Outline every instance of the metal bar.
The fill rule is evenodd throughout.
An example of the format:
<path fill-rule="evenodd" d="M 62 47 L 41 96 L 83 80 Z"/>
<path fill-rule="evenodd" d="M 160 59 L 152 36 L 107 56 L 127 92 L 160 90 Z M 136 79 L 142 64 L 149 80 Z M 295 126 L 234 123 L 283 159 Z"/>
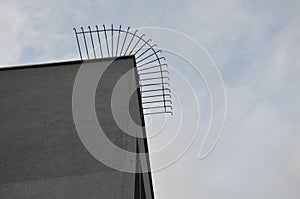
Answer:
<path fill-rule="evenodd" d="M 124 37 L 122 48 L 120 52 L 120 57 L 122 54 L 122 52 L 126 41 L 127 37 L 130 27 L 128 27 L 126 32 L 125 39 Z"/>
<path fill-rule="evenodd" d="M 173 112 L 167 111 L 163 112 L 156 112 L 144 113 L 144 115 L 158 114 L 165 114 L 165 113 L 173 115 Z"/>
<path fill-rule="evenodd" d="M 101 42 L 99 32 L 97 24 L 96 27 L 98 39 L 100 51 L 102 57 L 103 59 L 103 55 Z"/>
<path fill-rule="evenodd" d="M 143 50 L 143 48 L 146 44 L 151 45 L 149 43 L 153 40 L 150 39 L 146 41 L 144 40 L 142 41 L 146 42 L 136 51 L 134 55 L 136 55 L 142 48 Z"/>
<path fill-rule="evenodd" d="M 136 34 L 138 31 L 137 29 L 132 36 L 132 37 L 126 50 L 124 54 L 125 56 L 133 40 L 136 35 Z"/>
<path fill-rule="evenodd" d="M 144 33 L 140 38 L 139 36 L 139 39 L 136 43 L 133 48 L 130 52 L 129 54 L 130 56 L 138 44 L 145 35 Z"/>
<path fill-rule="evenodd" d="M 164 59 L 165 61 L 165 58 L 163 57 L 158 57 L 157 53 L 158 52 L 160 51 L 155 52 L 157 51 L 154 50 L 154 46 L 151 47 L 151 48 L 155 55 L 156 56 L 156 60 L 150 61 L 137 67 L 137 68 L 140 67 L 144 66 L 148 64 L 150 64 L 157 60 L 159 64 L 160 71 L 162 71 L 162 67 L 160 59 Z M 163 79 L 165 78 L 161 78 L 162 87 L 163 91 L 162 89 L 163 94 L 165 94 L 164 91 L 164 81 Z M 161 72 L 161 77 L 163 77 L 163 72 Z M 166 105 L 164 101 L 164 106 Z M 165 101 L 165 97 L 163 97 L 164 99 Z M 140 54 L 139 58 L 141 56 Z M 166 107 L 165 110 L 166 112 Z"/>
<path fill-rule="evenodd" d="M 165 59 L 165 57 L 159 57 L 159 58 L 152 60 L 139 66 L 136 67 L 139 68 L 152 63 L 156 61 L 158 61 L 162 59 L 166 60 Z"/>
<path fill-rule="evenodd" d="M 165 106 L 151 106 L 149 107 L 143 107 L 143 109 L 152 109 L 161 108 L 165 108 Z M 173 109 L 173 107 L 169 105 L 166 105 L 166 107 L 171 109 L 172 111 Z"/>
<path fill-rule="evenodd" d="M 88 60 L 89 58 L 89 54 L 87 45 L 86 40 L 85 33 L 83 27 L 81 27 L 81 28 L 83 32 L 84 42 L 86 50 L 87 56 Z"/>
<path fill-rule="evenodd" d="M 114 56 L 113 53 L 113 31 L 114 33 L 113 28 L 113 24 L 111 24 L 111 39 L 112 51 L 111 49 L 112 53 L 112 58 Z"/>
<path fill-rule="evenodd" d="M 93 38 L 90 26 L 88 26 L 89 31 L 90 35 L 90 37 L 92 45 L 94 56 L 96 60 L 96 55 L 94 45 Z"/>
<path fill-rule="evenodd" d="M 120 36 L 121 26 L 122 25 L 119 26 L 118 37 L 116 51 L 116 57 L 117 55 L 118 49 Z"/>
<path fill-rule="evenodd" d="M 168 103 L 172 104 L 172 101 L 170 100 L 159 100 L 155 101 L 143 102 L 141 103 L 143 104 L 156 103 L 162 102 L 166 101 L 164 102 L 170 102 Z"/>
<path fill-rule="evenodd" d="M 145 68 L 137 70 L 140 71 L 142 71 L 155 68 L 158 67 L 164 66 L 168 67 L 168 65 L 166 64 L 159 64 L 161 65 L 157 65 Z"/>
<path fill-rule="evenodd" d="M 103 25 L 105 36 L 106 43 L 108 55 L 109 58 L 110 56 L 110 55 L 108 43 L 107 35 L 105 27 L 105 25 Z"/>
<path fill-rule="evenodd" d="M 163 77 L 162 68 L 161 62 L 160 61 L 160 57 L 159 59 L 157 53 L 156 56 L 158 60 L 160 66 L 161 76 L 161 77 Z M 163 94 L 164 96 L 165 94 L 165 89 L 164 82 L 163 78 L 162 78 L 161 79 L 162 87 L 163 91 L 162 89 Z M 164 101 L 165 111 L 167 111 L 166 106 L 166 104 L 165 97 L 163 96 Z M 164 60 L 166 60 L 165 58 Z M 170 85 L 169 86 L 170 88 Z"/>
<path fill-rule="evenodd" d="M 156 95 L 146 96 L 142 96 L 142 98 L 146 98 L 159 97 L 167 96 L 171 98 L 172 98 L 170 94 L 163 94 L 165 95 L 162 94 L 160 95 Z"/>
<path fill-rule="evenodd" d="M 81 61 L 82 59 L 82 57 L 80 45 L 78 37 L 76 28 L 73 28 L 73 29 L 75 32 L 76 39 L 77 43 L 80 56 Z"/>
<path fill-rule="evenodd" d="M 139 73 L 139 76 L 144 75 L 151 75 L 152 74 L 159 73 L 163 72 L 164 74 L 164 72 L 168 74 L 169 76 L 169 71 L 165 70 L 161 71 L 149 72 L 143 73 Z"/>
<path fill-rule="evenodd" d="M 157 46 L 157 44 L 153 44 L 155 45 L 150 46 L 150 48 L 149 48 L 142 53 L 138 56 L 135 58 L 137 59 L 143 55 L 150 50 L 153 49 L 154 46 Z"/>
<path fill-rule="evenodd" d="M 154 86 L 159 85 L 164 85 L 165 84 L 169 86 L 171 85 L 167 82 L 162 82 L 162 83 L 148 84 L 140 85 L 140 87 Z"/>
<path fill-rule="evenodd" d="M 141 81 L 145 81 L 158 79 L 165 78 L 169 80 L 171 79 L 167 76 L 164 76 L 162 77 L 148 78 L 142 79 L 138 79 Z"/>
<path fill-rule="evenodd" d="M 152 89 L 150 90 L 141 90 L 141 93 L 148 92 L 152 92 L 161 91 L 164 89 Z M 163 90 L 170 92 L 172 91 L 168 88 L 166 88 Z"/>
<path fill-rule="evenodd" d="M 151 54 L 141 60 L 138 61 L 137 64 L 143 61 L 152 56 L 157 54 L 159 52 L 163 52 L 160 50 L 156 51 L 153 51 L 155 52 Z"/>

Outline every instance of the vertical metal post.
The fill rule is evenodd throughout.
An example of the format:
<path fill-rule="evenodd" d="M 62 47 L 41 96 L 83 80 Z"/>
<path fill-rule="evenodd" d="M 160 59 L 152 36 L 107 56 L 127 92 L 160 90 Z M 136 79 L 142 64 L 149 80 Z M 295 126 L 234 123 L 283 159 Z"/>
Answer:
<path fill-rule="evenodd" d="M 73 28 L 74 32 L 75 30 L 75 35 L 77 43 L 80 56 L 81 61 L 82 59 L 82 55 L 79 41 L 77 33 L 76 28 Z"/>
<path fill-rule="evenodd" d="M 108 55 L 109 58 L 110 56 L 110 55 L 108 43 L 107 35 L 105 27 L 105 25 L 103 25 L 105 36 L 106 43 Z"/>
<path fill-rule="evenodd" d="M 87 57 L 89 60 L 89 54 L 87 45 L 86 41 L 85 32 L 82 26 L 81 28 L 84 40 L 85 47 L 86 49 Z"/>
<path fill-rule="evenodd" d="M 111 26 L 111 43 L 112 51 L 111 49 L 112 54 L 112 58 L 114 56 L 113 53 L 114 52 L 113 47 L 113 30 L 114 32 L 113 27 L 113 23 Z"/>
<path fill-rule="evenodd" d="M 119 28 L 118 33 L 117 45 L 116 50 L 116 57 L 117 55 L 118 49 L 120 36 L 121 26 L 120 24 Z"/>
<path fill-rule="evenodd" d="M 95 26 L 96 28 L 98 39 L 99 45 L 101 56 L 103 59 L 103 54 L 102 50 L 101 39 L 100 38 L 98 26 L 97 25 Z"/>
<path fill-rule="evenodd" d="M 94 56 L 96 59 L 96 55 L 94 45 L 93 38 L 90 26 L 88 26 L 89 32 L 90 33 L 90 37 L 92 45 Z"/>

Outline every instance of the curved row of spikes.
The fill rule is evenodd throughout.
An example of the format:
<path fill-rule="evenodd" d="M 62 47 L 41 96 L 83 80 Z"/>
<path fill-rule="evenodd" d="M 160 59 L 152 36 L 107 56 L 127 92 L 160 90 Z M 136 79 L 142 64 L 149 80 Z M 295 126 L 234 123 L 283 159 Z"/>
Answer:
<path fill-rule="evenodd" d="M 96 25 L 93 30 L 89 25 L 86 31 L 82 26 L 78 32 L 74 27 L 75 35 L 81 60 L 88 59 L 93 59 L 111 57 L 116 57 L 134 55 L 136 60 L 136 64 L 139 77 L 141 95 L 142 97 L 142 103 L 144 115 L 166 113 L 173 114 L 172 109 L 172 105 L 169 73 L 167 69 L 167 64 L 162 62 L 166 60 L 165 57 L 161 56 L 162 52 L 161 50 L 157 49 L 157 44 L 151 44 L 152 40 L 150 39 L 145 40 L 145 34 L 138 34 L 138 30 L 131 31 L 130 26 L 126 29 L 122 29 L 122 25 L 115 29 L 112 24 L 108 29 L 104 24 L 101 29 Z"/>

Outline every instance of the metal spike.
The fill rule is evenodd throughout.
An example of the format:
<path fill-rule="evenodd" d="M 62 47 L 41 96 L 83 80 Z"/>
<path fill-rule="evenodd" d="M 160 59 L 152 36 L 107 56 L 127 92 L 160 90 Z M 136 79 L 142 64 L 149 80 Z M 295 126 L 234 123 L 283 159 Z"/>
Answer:
<path fill-rule="evenodd" d="M 111 50 L 112 54 L 112 58 L 114 56 L 113 53 L 113 32 L 114 32 L 113 28 L 113 24 L 111 24 L 111 43 L 112 49 Z"/>
<path fill-rule="evenodd" d="M 122 25 L 119 26 L 118 37 L 116 51 L 116 57 L 117 55 L 118 49 L 120 36 L 121 26 Z"/>
<path fill-rule="evenodd" d="M 157 73 L 161 73 L 161 72 L 163 73 L 167 73 L 169 76 L 169 71 L 165 70 L 163 70 L 161 71 L 148 72 L 144 73 L 139 73 L 139 76 L 145 75 L 149 75 Z"/>
<path fill-rule="evenodd" d="M 158 61 L 162 59 L 166 60 L 165 59 L 165 57 L 160 57 L 158 58 L 157 58 L 153 60 L 147 62 L 141 65 L 137 66 L 137 68 L 139 68 L 152 63 L 156 61 Z"/>
<path fill-rule="evenodd" d="M 141 93 L 152 92 L 161 91 L 164 89 L 154 89 L 150 90 L 141 90 Z M 170 92 L 172 91 L 168 88 L 165 88 L 164 91 L 166 91 Z"/>
<path fill-rule="evenodd" d="M 166 85 L 170 86 L 170 84 L 166 82 L 161 82 L 163 83 L 157 83 L 149 84 L 145 84 L 139 85 L 142 87 L 152 86 L 161 85 Z"/>
<path fill-rule="evenodd" d="M 127 37 L 130 27 L 128 27 L 126 32 L 125 39 L 124 37 L 122 48 L 120 52 L 120 57 L 122 54 L 122 52 L 126 41 Z"/>
<path fill-rule="evenodd" d="M 143 107 L 143 109 L 152 109 L 161 108 L 159 109 L 164 108 L 166 107 L 163 106 L 151 106 L 149 107 Z M 169 105 L 166 105 L 167 108 L 171 108 L 169 109 L 173 110 L 173 107 Z"/>
<path fill-rule="evenodd" d="M 152 56 L 157 54 L 158 52 L 162 53 L 162 51 L 160 50 L 156 51 L 153 51 L 155 52 L 151 54 L 141 60 L 138 61 L 137 64 L 147 59 Z"/>
<path fill-rule="evenodd" d="M 80 56 L 81 61 L 82 59 L 82 55 L 79 41 L 78 37 L 77 33 L 78 35 L 76 28 L 74 28 L 72 29 L 76 32 L 75 33 L 77 43 Z"/>
<path fill-rule="evenodd" d="M 171 98 L 171 95 L 170 94 L 166 94 L 164 95 L 156 95 L 146 96 L 142 96 L 142 98 L 147 98 L 160 97 L 167 96 Z"/>
<path fill-rule="evenodd" d="M 90 35 L 90 37 L 92 45 L 94 56 L 96 60 L 96 55 L 94 45 L 92 33 L 90 26 L 88 26 L 89 31 Z"/>
<path fill-rule="evenodd" d="M 144 113 L 144 115 L 158 114 L 165 114 L 165 113 L 173 115 L 173 112 L 167 111 L 163 111 L 165 112 L 156 112 Z"/>
<path fill-rule="evenodd" d="M 170 100 L 158 100 L 154 101 L 142 102 L 142 104 L 147 104 L 156 103 L 163 102 L 167 102 L 171 104 L 172 104 L 172 101 Z M 164 105 L 164 107 L 165 107 L 165 106 Z"/>
<path fill-rule="evenodd" d="M 107 47 L 108 57 L 110 57 L 110 55 L 108 43 L 107 34 L 106 29 L 104 24 L 103 26 L 105 35 L 106 45 Z"/>
<path fill-rule="evenodd" d="M 132 36 L 132 37 L 126 50 L 124 54 L 125 56 L 133 40 L 136 35 L 136 34 L 138 31 L 137 29 Z"/>
<path fill-rule="evenodd" d="M 103 54 L 102 50 L 101 39 L 100 38 L 98 26 L 97 25 L 95 26 L 96 28 L 98 39 L 99 45 L 101 56 L 103 59 Z"/>
<path fill-rule="evenodd" d="M 167 64 L 160 64 L 158 65 L 157 65 L 145 68 L 141 69 L 138 69 L 138 71 L 143 71 L 148 70 L 159 67 L 159 68 L 163 66 L 169 67 L 168 66 Z"/>
<path fill-rule="evenodd" d="M 150 78 L 140 79 L 141 83 L 143 81 L 156 80 L 157 79 L 161 80 L 162 78 L 170 80 L 170 78 L 166 76 L 162 76 L 164 77 L 160 77 Z"/>
<path fill-rule="evenodd" d="M 149 46 L 150 44 L 149 43 L 153 40 L 150 39 L 146 41 L 145 42 L 137 51 L 136 51 L 134 55 L 135 55 L 142 49 L 143 49 L 144 46 L 148 44 Z"/>
<path fill-rule="evenodd" d="M 139 43 L 145 35 L 144 33 L 140 38 L 139 36 L 139 39 L 134 46 L 130 52 L 129 55 L 131 55 L 134 50 Z"/>
<path fill-rule="evenodd" d="M 82 26 L 81 28 L 84 40 L 85 47 L 86 49 L 87 57 L 89 60 L 89 54 L 87 45 L 86 41 L 85 32 Z"/>
<path fill-rule="evenodd" d="M 157 44 L 153 44 L 155 45 L 149 46 L 151 47 L 146 49 L 148 50 L 146 50 L 137 57 L 135 58 L 137 59 L 143 55 L 150 50 L 153 49 L 154 46 L 157 46 Z"/>

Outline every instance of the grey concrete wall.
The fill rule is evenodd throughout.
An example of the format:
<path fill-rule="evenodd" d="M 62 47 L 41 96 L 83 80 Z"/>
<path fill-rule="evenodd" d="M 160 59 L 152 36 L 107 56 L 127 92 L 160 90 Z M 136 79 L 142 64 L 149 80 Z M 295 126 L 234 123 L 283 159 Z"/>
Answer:
<path fill-rule="evenodd" d="M 71 63 L 56 64 L 7 70 L 0 70 L 0 192 L 0 198 L 73 198 L 131 198 L 134 190 L 134 174 L 123 173 L 105 166 L 94 158 L 84 147 L 76 132 L 72 115 L 72 90 L 75 77 L 81 62 L 69 62 Z M 105 113 L 111 108 L 103 100 L 109 97 L 109 92 L 99 89 L 96 95 L 96 108 L 98 116 L 105 116 L 103 125 L 109 130 L 107 136 L 118 146 L 128 150 L 133 150 L 132 146 L 128 147 L 128 141 L 133 142 L 131 137 L 123 133 Z M 101 82 L 103 88 L 110 88 L 116 78 L 134 66 L 134 58 L 130 57 L 116 60 L 112 63 L 107 74 L 106 80 Z M 98 60 L 90 63 L 100 66 L 106 62 Z M 128 82 L 128 91 L 132 85 Z M 138 104 L 135 109 L 140 112 Z M 130 119 L 125 117 L 124 121 Z"/>

